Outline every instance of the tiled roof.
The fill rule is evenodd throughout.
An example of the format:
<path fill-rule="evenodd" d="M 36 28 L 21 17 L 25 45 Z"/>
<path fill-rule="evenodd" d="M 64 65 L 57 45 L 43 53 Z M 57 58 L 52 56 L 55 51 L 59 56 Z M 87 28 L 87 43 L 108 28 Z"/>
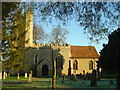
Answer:
<path fill-rule="evenodd" d="M 71 58 L 99 58 L 99 55 L 96 50 L 94 46 L 71 46 Z"/>

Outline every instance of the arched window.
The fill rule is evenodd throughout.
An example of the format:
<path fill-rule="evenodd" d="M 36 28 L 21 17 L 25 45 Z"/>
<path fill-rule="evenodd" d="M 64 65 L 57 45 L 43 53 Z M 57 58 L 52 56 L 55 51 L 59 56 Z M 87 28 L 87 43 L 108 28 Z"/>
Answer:
<path fill-rule="evenodd" d="M 92 59 L 89 63 L 89 70 L 93 70 L 93 62 Z"/>
<path fill-rule="evenodd" d="M 38 60 L 38 56 L 36 54 L 35 56 L 34 60 L 35 58 L 34 63 L 37 64 Z"/>
<path fill-rule="evenodd" d="M 73 70 L 78 70 L 78 63 L 76 59 L 73 63 Z"/>
<path fill-rule="evenodd" d="M 63 69 L 63 58 L 60 58 L 61 69 Z"/>

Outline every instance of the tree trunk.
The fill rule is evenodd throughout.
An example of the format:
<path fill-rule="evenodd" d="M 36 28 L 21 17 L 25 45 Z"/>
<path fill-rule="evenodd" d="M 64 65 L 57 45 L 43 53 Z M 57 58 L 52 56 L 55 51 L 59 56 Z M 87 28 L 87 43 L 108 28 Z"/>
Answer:
<path fill-rule="evenodd" d="M 120 73 L 117 73 L 116 76 L 116 80 L 117 90 L 120 90 Z"/>
<path fill-rule="evenodd" d="M 56 60 L 54 60 L 53 63 L 53 71 L 52 84 L 52 89 L 54 90 L 56 87 Z"/>

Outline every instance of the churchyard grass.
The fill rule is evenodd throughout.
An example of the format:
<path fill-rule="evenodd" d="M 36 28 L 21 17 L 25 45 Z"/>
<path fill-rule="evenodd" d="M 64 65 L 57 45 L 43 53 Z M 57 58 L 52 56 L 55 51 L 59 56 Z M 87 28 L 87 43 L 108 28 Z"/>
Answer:
<path fill-rule="evenodd" d="M 32 82 L 28 82 L 28 78 L 24 78 L 24 76 L 20 76 L 20 79 L 17 79 L 17 77 L 8 77 L 4 80 L 2 80 L 2 84 L 3 82 L 2 87 L 3 89 L 8 88 L 52 88 L 52 78 L 38 78 L 34 77 L 32 78 Z M 75 81 L 68 79 L 70 78 L 65 78 L 64 83 L 62 83 L 62 78 L 57 78 L 57 82 L 56 84 L 57 88 L 111 88 L 116 89 L 116 79 L 114 78 L 108 78 L 110 79 L 106 78 L 103 78 L 99 81 L 97 81 L 97 86 L 90 86 L 90 80 L 86 80 L 78 79 Z M 113 82 L 113 83 L 111 86 L 110 83 L 111 79 Z"/>

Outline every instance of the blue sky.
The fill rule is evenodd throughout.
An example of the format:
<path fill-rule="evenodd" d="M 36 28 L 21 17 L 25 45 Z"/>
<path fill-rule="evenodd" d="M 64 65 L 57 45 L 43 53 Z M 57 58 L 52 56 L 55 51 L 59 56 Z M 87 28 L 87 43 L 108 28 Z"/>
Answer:
<path fill-rule="evenodd" d="M 88 37 L 84 32 L 83 28 L 80 27 L 77 22 L 72 22 L 71 20 L 70 26 L 67 26 L 69 27 L 65 29 L 68 29 L 70 31 L 69 38 L 68 36 L 67 42 L 72 45 L 83 46 L 91 46 L 89 45 L 95 46 L 98 52 L 102 49 L 102 45 L 103 43 L 107 43 L 107 40 L 101 40 L 100 43 L 96 44 L 98 43 L 91 43 L 91 42 L 88 38 Z"/>
<path fill-rule="evenodd" d="M 66 41 L 68 44 L 79 46 L 91 46 L 89 45 L 95 46 L 98 52 L 101 52 L 99 51 L 103 48 L 102 46 L 105 42 L 105 45 L 108 41 L 105 39 L 109 36 L 106 36 L 106 38 L 102 40 L 100 40 L 100 43 L 90 43 L 91 41 L 89 40 L 87 35 L 85 33 L 84 35 L 84 30 L 82 29 L 78 23 L 79 22 L 77 22 L 74 20 L 70 20 L 69 19 L 68 24 L 69 25 L 61 27 L 64 28 L 68 30 L 69 30 L 70 33 L 69 34 Z M 54 26 L 59 24 L 60 23 L 55 20 L 56 19 L 51 18 L 53 19 L 53 23 L 49 23 L 49 21 L 40 22 L 42 21 L 40 20 L 38 18 L 34 20 L 37 20 L 39 24 L 42 24 L 42 26 L 47 33 L 51 32 L 51 31 Z M 108 20 L 110 19 L 107 19 L 103 17 L 102 16 L 102 21 L 106 20 L 105 19 L 109 22 L 105 23 L 106 27 L 107 28 L 111 30 L 112 31 L 116 30 L 115 27 L 116 29 L 116 25 L 112 24 L 113 23 Z M 119 15 L 118 12 L 114 12 L 114 14 Z M 111 7 L 107 9 L 113 10 L 112 9 L 113 7 Z M 38 13 L 37 11 L 34 13 Z M 116 22 L 117 24 L 119 23 L 117 22 Z M 38 17 L 40 16 L 39 14 Z"/>
<path fill-rule="evenodd" d="M 69 32 L 69 34 L 68 34 L 66 42 L 69 44 L 79 46 L 91 46 L 89 45 L 95 46 L 98 52 L 100 52 L 100 51 L 103 47 L 102 48 L 103 43 L 107 43 L 107 40 L 106 39 L 102 40 L 100 40 L 100 43 L 96 44 L 98 43 L 89 43 L 91 42 L 88 38 L 88 37 L 84 32 L 84 31 L 80 26 L 78 23 L 73 20 L 69 21 L 67 26 L 63 26 L 63 28 L 67 29 Z M 52 22 L 54 23 L 48 23 L 46 20 L 45 22 L 41 22 L 42 25 L 46 33 L 50 33 L 53 27 L 57 25 L 58 25 L 58 23 L 54 21 Z"/>

